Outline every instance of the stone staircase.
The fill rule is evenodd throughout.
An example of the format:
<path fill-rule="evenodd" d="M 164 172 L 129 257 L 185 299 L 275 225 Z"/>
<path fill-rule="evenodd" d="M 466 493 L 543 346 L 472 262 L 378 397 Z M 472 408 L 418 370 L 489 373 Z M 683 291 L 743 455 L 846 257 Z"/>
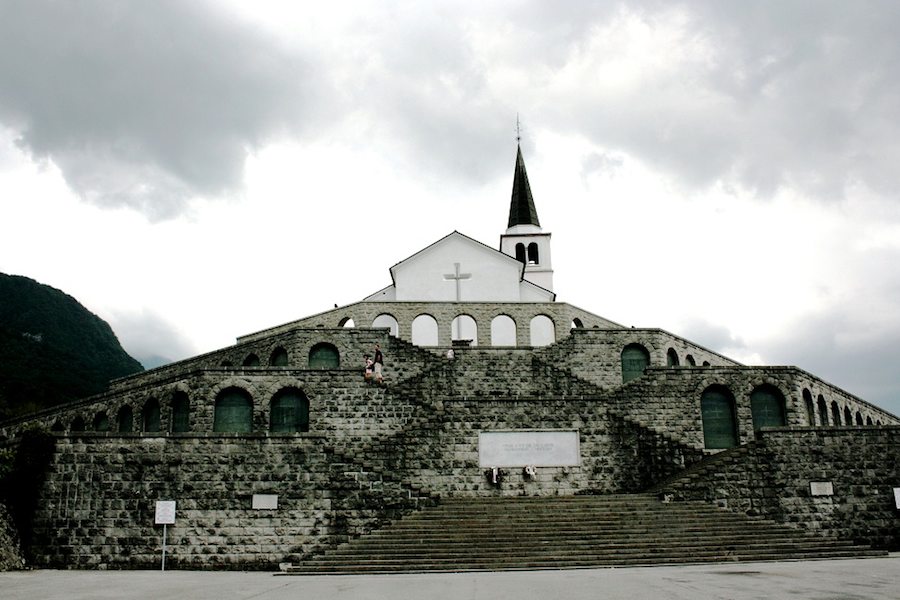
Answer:
<path fill-rule="evenodd" d="M 520 497 L 445 499 L 437 506 L 425 509 L 285 570 L 290 575 L 435 572 L 577 568 L 735 561 L 752 561 L 883 556 L 883 552 L 832 539 L 813 536 L 787 526 L 722 510 L 702 502 L 663 502 L 648 494 L 552 497 Z"/>

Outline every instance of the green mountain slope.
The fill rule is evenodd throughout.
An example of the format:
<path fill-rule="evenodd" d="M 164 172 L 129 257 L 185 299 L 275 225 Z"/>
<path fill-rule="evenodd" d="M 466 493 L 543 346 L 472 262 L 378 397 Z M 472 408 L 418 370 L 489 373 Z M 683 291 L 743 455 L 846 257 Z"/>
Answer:
<path fill-rule="evenodd" d="M 141 371 L 143 367 L 123 350 L 111 328 L 107 323 L 89 311 L 76 300 L 63 292 L 25 277 L 0 274 L 0 420 L 104 391 L 110 379 Z"/>

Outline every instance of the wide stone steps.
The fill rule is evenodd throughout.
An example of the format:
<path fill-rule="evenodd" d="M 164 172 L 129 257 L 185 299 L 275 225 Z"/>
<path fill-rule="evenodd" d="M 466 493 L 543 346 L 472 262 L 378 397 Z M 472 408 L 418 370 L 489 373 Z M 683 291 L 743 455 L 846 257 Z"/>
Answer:
<path fill-rule="evenodd" d="M 810 535 L 777 523 L 736 514 L 699 502 L 664 503 L 647 494 L 610 496 L 477 498 L 443 500 L 441 504 L 408 516 L 384 528 L 328 551 L 323 555 L 288 568 L 287 574 L 332 574 L 571 568 L 734 561 L 838 558 L 885 555 L 851 543 Z"/>

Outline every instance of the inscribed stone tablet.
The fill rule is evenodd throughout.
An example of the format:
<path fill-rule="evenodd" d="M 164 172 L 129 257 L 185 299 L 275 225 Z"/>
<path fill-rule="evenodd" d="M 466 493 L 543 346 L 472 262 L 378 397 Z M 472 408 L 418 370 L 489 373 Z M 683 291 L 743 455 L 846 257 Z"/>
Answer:
<path fill-rule="evenodd" d="M 257 510 L 274 510 L 278 508 L 278 496 L 273 494 L 254 494 L 252 498 L 252 509 Z"/>
<path fill-rule="evenodd" d="M 580 466 L 580 456 L 579 435 L 577 431 L 562 431 L 558 430 L 544 431 L 522 430 L 512 431 L 480 432 L 479 437 L 479 467 L 523 467 L 529 465 L 543 467 Z"/>
<path fill-rule="evenodd" d="M 812 496 L 831 496 L 834 494 L 833 489 L 833 485 L 831 481 L 827 482 L 810 482 L 810 491 Z"/>

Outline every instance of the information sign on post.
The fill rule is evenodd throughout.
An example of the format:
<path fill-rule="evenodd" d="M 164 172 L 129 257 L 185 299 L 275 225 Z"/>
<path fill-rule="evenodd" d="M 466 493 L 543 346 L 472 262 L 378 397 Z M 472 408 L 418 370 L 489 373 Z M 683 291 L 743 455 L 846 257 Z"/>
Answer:
<path fill-rule="evenodd" d="M 163 530 L 162 555 L 161 571 L 165 571 L 167 525 L 175 523 L 176 505 L 176 501 L 156 501 L 155 510 L 155 525 L 163 524 Z"/>

